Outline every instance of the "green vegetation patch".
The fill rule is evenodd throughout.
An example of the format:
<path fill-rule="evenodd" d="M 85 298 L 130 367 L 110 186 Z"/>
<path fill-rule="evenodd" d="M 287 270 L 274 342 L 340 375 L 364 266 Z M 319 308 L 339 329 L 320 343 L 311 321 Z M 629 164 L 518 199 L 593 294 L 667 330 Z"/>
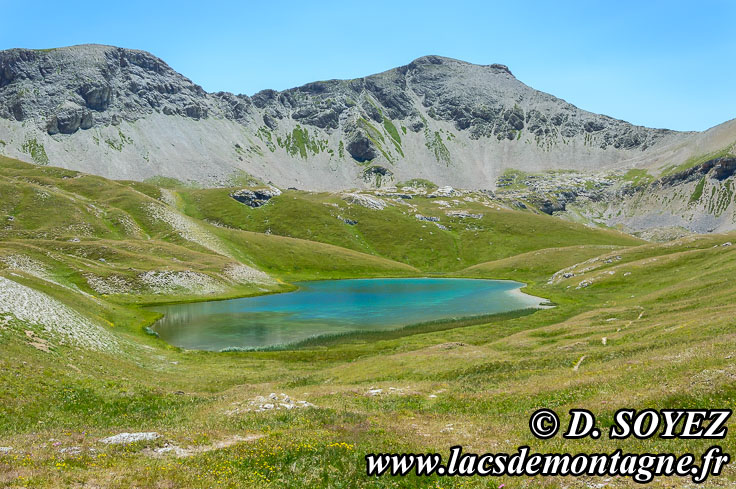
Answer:
<path fill-rule="evenodd" d="M 401 144 L 401 139 L 397 129 L 393 123 L 390 119 L 384 116 L 383 119 L 383 125 L 387 132 L 392 138 L 396 143 Z"/>
<path fill-rule="evenodd" d="M 359 118 L 358 121 L 359 126 L 365 130 L 368 134 L 368 137 L 376 143 L 385 141 L 383 134 L 371 123 L 367 119 L 363 118 Z"/>
<path fill-rule="evenodd" d="M 261 141 L 265 143 L 268 149 L 272 152 L 276 151 L 276 146 L 273 141 L 273 137 L 271 131 L 267 127 L 263 126 L 258 129 L 256 135 Z"/>
<path fill-rule="evenodd" d="M 358 125 L 365 131 L 368 138 L 376 147 L 386 160 L 393 163 L 393 159 L 389 153 L 384 149 L 383 144 L 385 141 L 383 134 L 372 124 L 364 118 L 360 118 L 358 121 Z"/>
<path fill-rule="evenodd" d="M 531 174 L 520 170 L 510 169 L 506 169 L 502 175 L 497 180 L 497 185 L 500 190 L 519 190 L 528 188 L 526 181 Z"/>
<path fill-rule="evenodd" d="M 439 131 L 435 131 L 432 133 L 429 129 L 425 127 L 425 145 L 434 155 L 437 161 L 441 163 L 445 163 L 448 167 L 451 161 L 450 157 L 450 153 L 443 141 L 442 136 Z"/>
<path fill-rule="evenodd" d="M 701 196 L 702 196 L 706 180 L 706 178 L 702 177 L 696 186 L 689 200 L 690 203 L 694 203 L 700 200 Z"/>
<path fill-rule="evenodd" d="M 652 182 L 655 178 L 644 169 L 630 169 L 624 174 L 623 179 L 628 182 L 629 182 L 634 186 L 643 186 L 648 184 Z"/>
<path fill-rule="evenodd" d="M 383 122 L 384 128 L 391 138 L 391 142 L 392 142 L 397 152 L 404 158 L 404 153 L 401 147 L 401 139 L 397 129 L 390 119 L 384 116 L 383 117 Z"/>
<path fill-rule="evenodd" d="M 49 160 L 44 147 L 42 143 L 40 143 L 34 138 L 25 141 L 21 146 L 20 150 L 24 153 L 29 154 L 34 162 L 40 165 L 47 165 L 49 162 Z"/>
<path fill-rule="evenodd" d="M 397 184 L 397 188 L 402 188 L 406 187 L 413 188 L 418 188 L 423 189 L 428 192 L 431 192 L 440 187 L 432 182 L 428 180 L 419 178 L 415 178 Z"/>
<path fill-rule="evenodd" d="M 158 175 L 156 176 L 150 177 L 144 180 L 144 183 L 159 187 L 171 189 L 191 187 L 196 186 L 191 183 L 185 182 L 176 178 Z"/>
<path fill-rule="evenodd" d="M 479 203 L 468 202 L 463 207 L 467 212 L 484 215 L 481 219 L 471 220 L 447 216 L 434 199 L 416 196 L 410 201 L 416 209 L 409 211 L 402 206 L 390 205 L 380 211 L 349 204 L 332 194 L 287 191 L 260 208 L 252 208 L 239 203 L 230 197 L 229 189 L 204 189 L 178 192 L 185 201 L 184 211 L 192 217 L 223 226 L 255 232 L 304 239 L 342 247 L 407 264 L 427 272 L 438 273 L 457 270 L 476 264 L 542 248 L 586 244 L 636 244 L 638 240 L 616 232 L 597 230 L 545 215 L 487 207 Z M 397 184 L 398 187 L 422 187 L 430 191 L 436 189 L 436 185 L 425 180 L 417 179 Z M 435 224 L 415 219 L 416 214 L 438 217 L 447 231 L 440 229 Z M 353 226 L 346 226 L 338 216 L 358 222 Z"/>
<path fill-rule="evenodd" d="M 299 156 L 305 160 L 310 152 L 315 155 L 322 151 L 326 150 L 327 146 L 327 140 L 320 140 L 316 138 L 310 137 L 308 130 L 301 127 L 298 123 L 295 128 L 283 140 L 277 137 L 277 142 L 280 147 L 285 148 L 288 153 L 293 156 Z"/>
<path fill-rule="evenodd" d="M 245 171 L 241 170 L 237 170 L 229 179 L 231 186 L 240 186 L 251 187 L 260 186 L 264 185 L 264 182 Z"/>

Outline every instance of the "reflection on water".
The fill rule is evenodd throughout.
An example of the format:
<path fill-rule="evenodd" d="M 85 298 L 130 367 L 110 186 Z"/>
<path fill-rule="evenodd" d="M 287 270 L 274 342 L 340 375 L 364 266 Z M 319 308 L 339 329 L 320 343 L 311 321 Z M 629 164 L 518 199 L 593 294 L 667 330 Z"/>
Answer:
<path fill-rule="evenodd" d="M 294 343 L 315 336 L 361 330 L 388 330 L 416 323 L 448 318 L 496 313 L 537 306 L 541 299 L 520 293 L 521 284 L 509 281 L 421 278 L 417 279 L 383 279 L 339 280 L 297 283 L 301 288 L 296 292 L 230 300 L 163 306 L 153 308 L 166 315 L 153 326 L 161 338 L 174 345 L 189 349 L 218 350 L 229 348 L 256 348 Z"/>

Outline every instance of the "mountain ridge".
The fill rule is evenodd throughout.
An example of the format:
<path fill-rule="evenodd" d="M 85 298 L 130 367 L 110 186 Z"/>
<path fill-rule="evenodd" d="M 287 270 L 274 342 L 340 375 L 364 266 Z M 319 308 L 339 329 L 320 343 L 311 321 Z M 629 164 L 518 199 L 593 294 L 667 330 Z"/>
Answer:
<path fill-rule="evenodd" d="M 379 186 L 417 177 L 466 188 L 494 188 L 496 180 L 507 168 L 534 171 L 562 169 L 597 171 L 618 168 L 695 134 L 636 126 L 615 118 L 585 111 L 554 96 L 534 89 L 517 80 L 507 66 L 499 64 L 479 65 L 436 55 L 422 56 L 403 66 L 361 78 L 318 81 L 280 91 L 265 89 L 250 96 L 225 92 L 209 92 L 146 51 L 102 45 L 83 45 L 47 50 L 14 49 L 0 52 L 0 142 L 0 153 L 30 161 L 47 162 L 112 178 L 143 179 L 162 175 L 209 185 L 224 185 L 242 176 L 313 190 Z"/>

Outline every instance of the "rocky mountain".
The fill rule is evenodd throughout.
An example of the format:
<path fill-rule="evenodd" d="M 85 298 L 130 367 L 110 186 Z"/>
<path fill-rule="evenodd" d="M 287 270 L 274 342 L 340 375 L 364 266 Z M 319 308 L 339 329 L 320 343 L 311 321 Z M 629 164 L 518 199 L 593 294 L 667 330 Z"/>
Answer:
<path fill-rule="evenodd" d="M 599 171 L 646 163 L 650 155 L 658 155 L 694 134 L 642 127 L 584 110 L 521 83 L 504 64 L 478 65 L 436 56 L 422 57 L 405 66 L 359 79 L 319 81 L 284 91 L 265 90 L 250 96 L 219 92 L 210 94 L 148 52 L 97 45 L 85 45 L 46 50 L 14 49 L 0 52 L 0 153 L 29 161 L 54 164 L 118 179 L 141 179 L 162 176 L 213 185 L 252 177 L 281 186 L 317 190 L 380 186 L 416 178 L 464 188 L 495 188 L 498 177 L 507 169 L 534 171 L 561 169 Z"/>
<path fill-rule="evenodd" d="M 670 239 L 693 233 L 728 232 L 736 230 L 736 157 L 728 155 L 713 158 L 684 170 L 665 175 L 647 184 L 627 188 L 625 192 L 612 195 L 587 210 L 592 218 L 607 225 L 619 227 L 630 233 L 636 233 L 648 238 Z"/>

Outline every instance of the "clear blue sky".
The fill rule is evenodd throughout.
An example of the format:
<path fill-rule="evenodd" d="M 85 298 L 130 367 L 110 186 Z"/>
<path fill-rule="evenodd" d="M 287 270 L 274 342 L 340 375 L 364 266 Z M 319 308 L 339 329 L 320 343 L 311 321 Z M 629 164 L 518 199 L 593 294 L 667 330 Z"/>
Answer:
<path fill-rule="evenodd" d="M 282 89 L 321 79 L 359 77 L 398 66 L 426 54 L 438 54 L 481 64 L 500 63 L 508 65 L 516 77 L 530 86 L 553 94 L 587 110 L 606 114 L 638 124 L 684 130 L 702 130 L 736 116 L 736 1 L 701 1 L 539 2 L 385 1 L 355 2 L 347 1 L 287 2 L 209 1 L 200 5 L 156 0 L 115 2 L 28 2 L 0 0 L 3 21 L 0 30 L 0 50 L 13 47 L 45 48 L 84 43 L 99 43 L 148 50 L 207 90 L 252 94 L 264 88 Z"/>

